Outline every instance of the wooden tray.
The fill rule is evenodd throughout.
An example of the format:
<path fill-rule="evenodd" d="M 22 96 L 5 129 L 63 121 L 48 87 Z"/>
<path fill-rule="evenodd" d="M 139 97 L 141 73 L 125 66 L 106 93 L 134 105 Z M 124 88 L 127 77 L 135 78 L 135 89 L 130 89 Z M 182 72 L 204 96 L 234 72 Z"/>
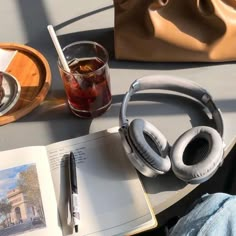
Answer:
<path fill-rule="evenodd" d="M 11 43 L 0 43 L 0 48 L 10 50 L 17 50 L 17 52 L 7 69 L 6 72 L 13 75 L 17 79 L 21 86 L 21 92 L 20 97 L 18 101 L 14 107 L 8 112 L 4 115 L 0 117 L 0 125 L 4 125 L 11 122 L 15 121 L 29 113 L 41 103 L 45 98 L 47 94 L 51 84 L 51 73 L 49 65 L 47 61 L 43 55 L 36 50 L 28 46 L 19 44 Z"/>

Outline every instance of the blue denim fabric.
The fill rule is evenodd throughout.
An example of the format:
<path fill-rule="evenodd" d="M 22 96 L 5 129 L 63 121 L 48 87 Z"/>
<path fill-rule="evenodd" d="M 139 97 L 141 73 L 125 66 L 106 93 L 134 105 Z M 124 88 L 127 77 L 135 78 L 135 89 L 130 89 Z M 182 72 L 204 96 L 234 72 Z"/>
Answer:
<path fill-rule="evenodd" d="M 178 221 L 176 225 L 172 229 L 169 236 L 219 236 L 232 236 L 236 235 L 236 197 L 228 194 L 222 193 L 216 193 L 214 194 L 206 194 L 201 197 L 194 205 L 192 210 Z"/>

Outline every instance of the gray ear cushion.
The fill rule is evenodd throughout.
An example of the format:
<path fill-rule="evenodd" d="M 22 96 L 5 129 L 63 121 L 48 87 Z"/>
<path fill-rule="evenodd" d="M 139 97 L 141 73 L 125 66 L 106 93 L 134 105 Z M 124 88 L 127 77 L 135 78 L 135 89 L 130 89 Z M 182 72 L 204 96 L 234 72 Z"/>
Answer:
<path fill-rule="evenodd" d="M 209 127 L 204 126 L 200 126 L 191 129 L 187 131 L 177 139 L 175 143 L 172 148 L 170 155 L 172 165 L 172 169 L 176 176 L 186 182 L 191 183 L 200 183 L 210 178 L 216 171 L 221 164 L 223 160 L 223 141 L 221 137 L 218 132 L 214 129 Z M 189 148 L 188 156 L 186 156 L 186 151 L 189 146 L 194 143 L 198 144 L 201 143 L 196 141 L 198 140 L 205 142 L 205 150 L 201 151 L 201 145 L 191 146 L 191 149 Z M 187 158 L 189 163 L 192 157 L 193 159 L 194 153 L 198 155 L 198 161 L 192 164 L 186 164 L 186 160 Z M 185 162 L 183 161 L 186 157 Z"/>
<path fill-rule="evenodd" d="M 169 152 L 169 145 L 166 139 L 163 134 L 150 123 L 141 119 L 134 119 L 130 124 L 128 131 L 129 137 L 132 145 L 138 153 L 141 158 L 155 169 L 162 172 L 166 172 L 170 170 L 171 166 L 170 160 L 168 156 Z"/>

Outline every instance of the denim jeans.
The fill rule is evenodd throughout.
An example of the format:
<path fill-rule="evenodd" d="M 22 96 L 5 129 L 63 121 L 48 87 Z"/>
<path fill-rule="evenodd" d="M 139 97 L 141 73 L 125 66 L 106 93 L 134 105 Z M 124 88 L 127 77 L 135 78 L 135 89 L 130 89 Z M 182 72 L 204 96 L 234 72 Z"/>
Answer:
<path fill-rule="evenodd" d="M 224 193 L 215 193 L 213 194 L 206 194 L 201 197 L 194 205 L 190 212 L 181 218 L 172 229 L 169 236 L 219 236 L 236 236 L 236 196 L 229 195 Z"/>

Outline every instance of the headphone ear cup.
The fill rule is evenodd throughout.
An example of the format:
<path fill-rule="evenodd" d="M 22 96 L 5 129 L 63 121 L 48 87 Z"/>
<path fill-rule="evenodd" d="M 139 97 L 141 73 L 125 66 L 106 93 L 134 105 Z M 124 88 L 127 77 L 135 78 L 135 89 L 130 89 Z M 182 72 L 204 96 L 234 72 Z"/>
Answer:
<path fill-rule="evenodd" d="M 187 131 L 178 138 L 173 146 L 171 150 L 170 156 L 172 165 L 172 169 L 176 176 L 186 182 L 194 184 L 198 184 L 203 182 L 207 180 L 217 171 L 218 167 L 222 164 L 223 158 L 223 141 L 219 133 L 215 129 L 208 127 L 204 126 L 200 126 L 191 129 Z"/>
<path fill-rule="evenodd" d="M 130 124 L 128 129 L 128 133 L 131 144 L 137 155 L 146 163 L 155 169 L 159 172 L 163 172 L 164 173 L 170 170 L 171 164 L 168 154 L 169 154 L 169 145 L 166 139 L 163 134 L 150 123 L 141 119 L 134 119 Z"/>

